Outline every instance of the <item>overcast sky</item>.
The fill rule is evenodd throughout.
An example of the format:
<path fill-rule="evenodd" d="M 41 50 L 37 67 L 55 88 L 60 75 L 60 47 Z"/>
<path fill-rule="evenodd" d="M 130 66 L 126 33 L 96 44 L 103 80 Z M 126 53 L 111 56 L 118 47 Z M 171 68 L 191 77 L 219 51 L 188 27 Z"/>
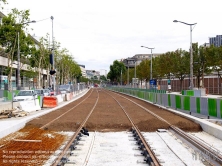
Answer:
<path fill-rule="evenodd" d="M 190 44 L 190 26 L 180 23 L 173 23 L 174 19 L 188 23 L 197 23 L 192 32 L 192 41 L 201 44 L 209 42 L 209 37 L 214 37 L 222 34 L 222 20 L 221 22 L 222 10 L 220 0 L 155 0 L 77 0 L 35 0 L 6 0 L 10 3 L 4 7 L 3 13 L 7 14 L 12 8 L 16 8 L 20 10 L 29 9 L 31 14 L 30 18 L 39 22 L 30 25 L 34 30 L 29 33 L 42 38 L 47 33 L 52 34 L 52 22 L 50 18 L 52 16 L 54 17 L 53 26 L 55 40 L 61 43 L 62 48 L 67 48 L 74 58 L 77 63 L 85 66 L 87 70 L 95 70 L 104 73 L 109 71 L 109 67 L 115 60 L 134 56 L 136 54 L 147 54 L 151 51 L 140 46 L 155 47 L 152 53 L 163 53 L 181 48 L 188 51 Z"/>

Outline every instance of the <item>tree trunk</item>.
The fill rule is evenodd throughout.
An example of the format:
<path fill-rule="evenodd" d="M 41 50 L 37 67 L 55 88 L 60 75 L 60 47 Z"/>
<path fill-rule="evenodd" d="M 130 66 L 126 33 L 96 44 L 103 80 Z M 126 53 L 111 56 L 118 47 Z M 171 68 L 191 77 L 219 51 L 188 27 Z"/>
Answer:
<path fill-rule="evenodd" d="M 183 78 L 178 79 L 180 80 L 180 91 L 182 91 L 182 88 Z"/>

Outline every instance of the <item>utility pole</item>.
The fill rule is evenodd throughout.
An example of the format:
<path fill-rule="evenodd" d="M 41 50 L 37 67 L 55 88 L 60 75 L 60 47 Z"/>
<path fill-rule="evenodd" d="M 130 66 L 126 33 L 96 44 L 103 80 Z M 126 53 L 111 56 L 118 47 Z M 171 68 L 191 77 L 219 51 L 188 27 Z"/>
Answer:
<path fill-rule="evenodd" d="M 52 16 L 51 15 L 52 25 L 52 61 L 53 65 L 52 63 L 52 69 L 55 70 L 55 65 L 54 52 L 54 48 L 55 50 L 54 46 L 54 42 L 53 27 L 53 21 L 54 17 Z M 52 88 L 54 92 L 54 95 L 56 95 L 56 86 L 55 75 L 56 74 L 52 75 L 52 80 L 53 84 Z"/>
<path fill-rule="evenodd" d="M 20 44 L 19 46 L 20 40 L 19 39 L 20 35 L 19 30 L 20 32 L 20 26 L 17 32 L 17 34 L 18 40 L 17 38 L 18 43 L 17 47 L 18 45 L 17 56 L 17 62 L 18 60 L 17 64 L 18 62 L 17 67 L 17 90 L 20 90 L 21 86 L 20 73 Z M 25 24 L 33 23 L 37 23 L 36 22 L 35 20 L 27 22 L 20 24 L 16 24 L 19 26 L 20 25 L 21 26 Z M 13 91 L 13 87 L 12 85 L 12 89 Z"/>

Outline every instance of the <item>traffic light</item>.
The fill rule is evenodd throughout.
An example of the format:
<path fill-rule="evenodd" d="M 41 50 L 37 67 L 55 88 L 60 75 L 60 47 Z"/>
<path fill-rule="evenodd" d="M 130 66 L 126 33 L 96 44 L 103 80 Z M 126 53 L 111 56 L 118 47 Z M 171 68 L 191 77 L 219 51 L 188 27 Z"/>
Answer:
<path fill-rule="evenodd" d="M 53 54 L 50 54 L 49 56 L 50 64 L 53 65 Z"/>
<path fill-rule="evenodd" d="M 50 70 L 50 75 L 54 75 L 56 72 L 55 70 Z"/>

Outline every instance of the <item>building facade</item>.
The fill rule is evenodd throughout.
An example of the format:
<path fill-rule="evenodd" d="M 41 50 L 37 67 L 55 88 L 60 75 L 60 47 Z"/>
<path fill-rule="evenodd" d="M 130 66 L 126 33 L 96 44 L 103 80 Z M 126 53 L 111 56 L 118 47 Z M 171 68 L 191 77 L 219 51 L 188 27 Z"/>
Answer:
<path fill-rule="evenodd" d="M 215 45 L 213 46 L 218 47 L 222 46 L 222 35 L 218 35 L 215 37 L 209 37 L 209 44 L 211 45 Z"/>
<path fill-rule="evenodd" d="M 154 53 L 152 54 L 137 54 L 132 57 L 129 57 L 125 59 L 122 59 L 121 62 L 123 62 L 125 66 L 126 67 L 133 68 L 138 65 L 144 60 L 150 60 L 152 55 L 152 58 L 155 58 L 161 55 L 160 53 Z"/>
<path fill-rule="evenodd" d="M 86 72 L 85 65 L 79 65 L 79 66 L 81 70 L 82 77 L 85 77 L 86 79 Z"/>

